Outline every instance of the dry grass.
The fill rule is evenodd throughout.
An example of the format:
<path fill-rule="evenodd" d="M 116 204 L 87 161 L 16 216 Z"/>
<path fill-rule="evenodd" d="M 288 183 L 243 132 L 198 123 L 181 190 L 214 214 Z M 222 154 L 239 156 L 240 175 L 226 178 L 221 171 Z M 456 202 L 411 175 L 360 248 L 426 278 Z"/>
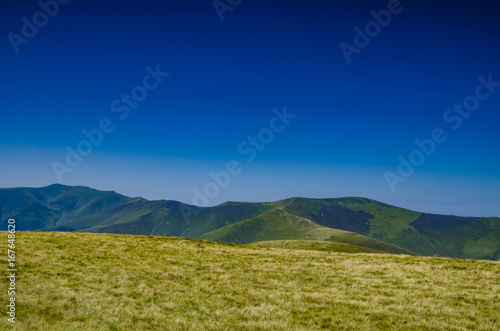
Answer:
<path fill-rule="evenodd" d="M 169 330 L 307 330 L 311 329 L 360 330 L 380 329 L 421 330 L 500 330 L 500 263 L 496 262 L 445 259 L 378 254 L 352 254 L 258 248 L 162 237 L 74 233 L 17 233 L 17 261 L 18 265 L 17 296 L 18 304 L 16 330 L 137 330 L 146 329 Z M 6 310 L 7 294 L 5 280 L 0 297 Z M 12 329 L 4 312 L 0 328 Z M 2 274 L 6 275 L 6 256 L 2 255 Z M 3 237 L 6 247 L 7 233 L 0 232 Z"/>

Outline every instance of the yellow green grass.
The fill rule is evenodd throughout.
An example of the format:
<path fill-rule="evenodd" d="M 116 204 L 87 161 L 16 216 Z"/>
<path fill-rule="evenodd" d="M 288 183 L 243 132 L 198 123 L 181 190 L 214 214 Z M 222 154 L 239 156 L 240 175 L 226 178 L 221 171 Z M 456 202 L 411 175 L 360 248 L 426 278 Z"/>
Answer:
<path fill-rule="evenodd" d="M 388 329 L 393 330 L 498 330 L 500 326 L 500 262 L 462 260 L 382 254 L 356 254 L 265 248 L 163 237 L 77 233 L 16 232 L 18 273 L 17 286 L 17 321 L 14 326 L 7 322 L 6 313 L 2 314 L 0 329 L 27 330 L 307 330 L 315 329 L 350 330 Z M 6 257 L 3 253 L 2 262 L 3 286 L 0 297 L 5 313 L 7 304 Z M 0 232 L 4 240 L 4 253 L 7 245 L 7 232 Z"/>
<path fill-rule="evenodd" d="M 338 242 L 321 241 L 309 240 L 274 240 L 272 241 L 263 241 L 249 244 L 249 245 L 258 247 L 271 248 L 293 249 L 296 250 L 311 250 L 332 252 L 353 253 L 386 253 L 386 252 L 374 249 Z"/>

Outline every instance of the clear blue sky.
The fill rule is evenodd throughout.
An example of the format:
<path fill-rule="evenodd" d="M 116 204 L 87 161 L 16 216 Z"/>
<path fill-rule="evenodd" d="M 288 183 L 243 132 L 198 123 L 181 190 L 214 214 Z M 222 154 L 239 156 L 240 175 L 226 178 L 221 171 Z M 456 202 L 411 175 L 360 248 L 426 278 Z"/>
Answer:
<path fill-rule="evenodd" d="M 72 1 L 60 5 L 57 13 L 45 21 L 37 1 L 2 0 L 0 16 L 2 38 L 0 44 L 0 187 L 38 187 L 57 183 L 88 186 L 151 199 L 170 199 L 193 203 L 195 188 L 201 192 L 214 180 L 208 173 L 224 171 L 231 160 L 238 162 L 238 175 L 230 175 L 230 183 L 208 188 L 207 204 L 214 205 L 227 201 L 270 201 L 294 196 L 313 197 L 363 196 L 418 211 L 471 216 L 500 216 L 500 87 L 491 93 L 483 86 L 481 96 L 488 94 L 466 118 L 454 112 L 442 117 L 448 110 L 476 92 L 480 76 L 500 83 L 500 27 L 497 1 L 401 1 L 389 24 L 375 32 L 368 45 L 352 55 L 348 64 L 339 45 L 343 42 L 355 46 L 355 27 L 362 29 L 375 18 L 369 12 L 387 9 L 388 1 L 244 1 L 224 13 L 222 22 L 211 1 Z M 407 178 L 398 173 L 399 155 L 407 159 L 417 147 L 414 141 L 428 139 L 435 128 L 441 128 L 447 137 Z M 109 119 L 113 128 L 74 168 L 66 162 L 67 147 L 74 149 L 86 138 L 81 131 L 97 129 L 102 119 Z M 119 99 L 135 89 L 156 66 L 169 77 L 149 78 L 147 96 L 132 107 Z M 297 115 L 269 140 L 269 121 L 286 106 L 287 113 Z M 23 37 L 23 16 L 31 25 L 34 14 L 40 28 L 21 42 L 12 35 Z M 269 143 L 251 146 L 248 137 L 260 133 Z M 405 179 L 390 187 L 385 175 L 388 171 Z M 53 162 L 72 169 L 57 177 Z M 256 150 L 254 160 L 240 151 Z M 143 90 L 139 87 L 134 90 L 139 99 Z"/>

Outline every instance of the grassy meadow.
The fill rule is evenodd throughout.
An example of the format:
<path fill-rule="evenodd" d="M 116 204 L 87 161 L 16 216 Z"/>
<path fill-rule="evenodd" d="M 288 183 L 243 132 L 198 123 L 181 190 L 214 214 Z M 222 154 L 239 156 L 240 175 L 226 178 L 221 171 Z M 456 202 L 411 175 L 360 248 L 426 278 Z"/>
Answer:
<path fill-rule="evenodd" d="M 236 245 L 158 236 L 44 232 L 16 232 L 18 277 L 16 286 L 17 316 L 15 326 L 8 322 L 5 312 L 0 323 L 0 329 L 25 330 L 305 330 L 319 329 L 342 330 L 500 330 L 500 262 L 460 260 L 402 255 L 327 252 Z M 7 303 L 6 258 L 7 232 L 0 232 L 4 239 L 2 259 L 3 286 L 0 297 L 5 311 Z"/>
<path fill-rule="evenodd" d="M 299 250 L 305 250 L 322 251 L 342 253 L 388 253 L 383 251 L 378 250 L 354 245 L 337 242 L 320 241 L 312 240 L 274 240 L 272 241 L 263 241 L 254 243 L 250 243 L 249 245 L 258 247 L 271 248 L 277 248 Z"/>

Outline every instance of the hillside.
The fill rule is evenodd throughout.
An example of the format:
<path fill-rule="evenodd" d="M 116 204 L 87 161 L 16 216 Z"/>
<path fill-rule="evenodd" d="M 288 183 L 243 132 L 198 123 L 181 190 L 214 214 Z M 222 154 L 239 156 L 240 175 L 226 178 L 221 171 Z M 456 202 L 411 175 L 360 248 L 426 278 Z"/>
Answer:
<path fill-rule="evenodd" d="M 403 330 L 495 330 L 500 327 L 500 266 L 498 262 L 447 259 L 380 254 L 349 254 L 299 250 L 262 248 L 157 236 L 138 236 L 80 233 L 38 232 L 17 232 L 18 269 L 17 288 L 17 319 L 15 325 L 8 324 L 6 317 L 0 320 L 0 329 L 19 330 L 250 330 L 369 330 L 380 329 Z M 0 298 L 5 304 L 8 291 L 1 291 Z M 5 279 L 7 272 L 3 267 L 0 275 Z M 5 253 L 0 259 L 6 265 Z"/>
<path fill-rule="evenodd" d="M 42 231 L 74 231 L 100 233 L 137 234 L 174 236 L 196 239 L 207 239 L 235 243 L 276 240 L 313 240 L 337 242 L 394 253 L 406 253 L 413 252 L 420 255 L 493 260 L 500 259 L 500 218 L 479 218 L 426 214 L 400 208 L 364 198 L 311 199 L 303 198 L 291 198 L 274 202 L 257 203 L 229 202 L 214 207 L 204 208 L 169 200 L 148 201 L 142 198 L 131 198 L 112 192 L 105 192 L 83 187 L 72 187 L 55 184 L 44 188 L 22 188 L 0 189 L 0 226 L 4 227 L 8 218 L 16 218 L 19 230 Z"/>
<path fill-rule="evenodd" d="M 351 232 L 325 227 L 317 224 L 305 218 L 292 215 L 281 209 L 275 209 L 250 219 L 223 227 L 200 236 L 200 239 L 215 241 L 228 242 L 240 244 L 255 242 L 275 240 L 294 240 L 329 241 L 343 243 L 395 254 L 414 254 L 411 252 L 375 239 Z"/>
<path fill-rule="evenodd" d="M 421 255 L 432 255 L 479 259 L 498 259 L 500 252 L 500 218 L 489 218 L 461 217 L 442 215 L 424 214 L 392 206 L 373 200 L 361 198 L 319 199 L 308 199 L 296 198 L 285 207 L 286 211 L 312 220 L 319 224 L 338 229 L 356 232 L 404 248 Z"/>
<path fill-rule="evenodd" d="M 369 248 L 357 246 L 350 244 L 341 243 L 337 242 L 319 241 L 311 240 L 276 240 L 272 241 L 264 241 L 247 244 L 255 247 L 272 248 L 291 249 L 296 250 L 309 250 L 330 252 L 347 253 L 376 253 L 381 254 L 386 252 Z"/>
<path fill-rule="evenodd" d="M 420 213 L 415 212 L 384 204 L 373 200 L 358 198 L 324 199 L 306 199 L 296 198 L 285 209 L 294 214 L 311 219 L 319 224 L 330 227 L 358 233 L 406 248 L 422 255 L 431 255 L 435 254 L 446 255 L 423 238 L 410 224 L 420 216 Z"/>
<path fill-rule="evenodd" d="M 21 221 L 18 224 L 20 230 L 41 230 L 50 228 L 56 226 L 63 226 L 67 223 L 98 213 L 104 210 L 108 209 L 128 203 L 134 199 L 123 196 L 114 192 L 106 192 L 95 190 L 85 187 L 71 187 L 60 185 L 52 185 L 47 187 L 35 189 L 31 188 L 22 188 L 0 189 L 0 208 L 2 225 L 4 225 L 8 218 L 17 218 Z M 138 199 L 144 201 L 144 199 Z"/>

